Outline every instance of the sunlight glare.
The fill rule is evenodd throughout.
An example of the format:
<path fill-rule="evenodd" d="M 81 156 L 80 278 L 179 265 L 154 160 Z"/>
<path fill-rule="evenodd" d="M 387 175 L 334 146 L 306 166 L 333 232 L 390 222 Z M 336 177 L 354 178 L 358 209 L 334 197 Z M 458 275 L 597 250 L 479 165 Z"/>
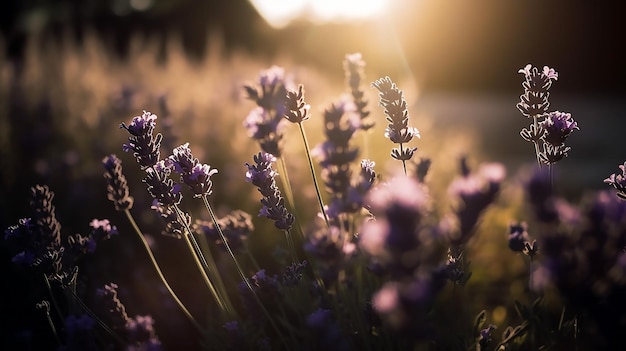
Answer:
<path fill-rule="evenodd" d="M 284 27 L 291 21 L 298 18 L 305 18 L 317 23 L 336 22 L 342 22 L 361 19 L 370 18 L 378 15 L 385 10 L 389 0 L 250 0 L 253 5 L 271 26 L 278 28 Z"/>

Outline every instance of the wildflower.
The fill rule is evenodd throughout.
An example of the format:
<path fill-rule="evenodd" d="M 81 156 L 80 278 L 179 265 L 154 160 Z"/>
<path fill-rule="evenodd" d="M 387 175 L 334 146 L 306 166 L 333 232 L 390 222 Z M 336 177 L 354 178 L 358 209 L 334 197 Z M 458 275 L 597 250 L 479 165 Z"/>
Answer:
<path fill-rule="evenodd" d="M 576 122 L 572 119 L 570 114 L 557 111 L 555 112 L 551 112 L 546 116 L 545 120 L 540 123 L 541 128 L 546 131 L 541 138 L 543 142 L 543 150 L 539 155 L 541 160 L 547 164 L 552 164 L 567 156 L 570 148 L 563 143 L 574 130 L 579 129 Z"/>
<path fill-rule="evenodd" d="M 304 249 L 310 256 L 315 257 L 317 264 L 316 268 L 320 271 L 320 275 L 325 282 L 334 282 L 343 263 L 346 256 L 345 248 L 348 243 L 338 226 L 332 225 L 330 227 L 320 226 L 314 231 L 308 235 L 304 244 Z"/>
<path fill-rule="evenodd" d="M 56 218 L 55 211 L 55 207 L 52 203 L 54 196 L 54 192 L 51 191 L 47 185 L 37 185 L 31 188 L 31 199 L 30 203 L 31 209 L 35 212 L 32 218 L 36 226 L 42 230 L 42 240 L 46 241 L 48 246 L 53 247 L 59 247 L 61 244 L 61 233 L 60 235 L 61 226 Z"/>
<path fill-rule="evenodd" d="M 298 91 L 288 91 L 286 100 L 285 105 L 285 113 L 284 117 L 291 123 L 301 123 L 304 121 L 309 119 L 310 115 L 310 105 L 304 101 L 304 94 L 303 85 L 298 85 Z"/>
<path fill-rule="evenodd" d="M 359 128 L 366 131 L 374 127 L 375 123 L 367 118 L 371 113 L 365 109 L 368 102 L 364 97 L 364 92 L 361 88 L 361 82 L 364 77 L 364 69 L 365 63 L 362 59 L 362 55 L 359 53 L 355 53 L 351 54 L 346 54 L 343 63 L 347 83 L 351 93 L 356 110 L 360 118 Z"/>
<path fill-rule="evenodd" d="M 282 275 L 281 282 L 283 286 L 293 286 L 297 285 L 302 279 L 303 275 L 303 271 L 307 265 L 307 261 L 305 260 L 299 263 L 294 262 L 286 267 Z"/>
<path fill-rule="evenodd" d="M 246 248 L 245 243 L 248 237 L 254 230 L 254 226 L 251 218 L 249 214 L 240 210 L 236 210 L 217 220 L 217 222 L 223 233 L 226 238 L 228 244 L 234 252 L 241 252 Z M 194 227 L 197 233 L 205 236 L 219 245 L 224 245 L 217 231 L 213 222 L 211 221 L 206 221 L 196 220 Z"/>
<path fill-rule="evenodd" d="M 491 324 L 486 328 L 482 329 L 479 334 L 478 342 L 478 346 L 477 351 L 485 350 L 492 340 L 491 338 L 492 332 L 496 329 L 496 325 Z"/>
<path fill-rule="evenodd" d="M 410 160 L 417 149 L 416 147 L 410 148 L 403 148 L 402 145 L 409 142 L 415 137 L 420 138 L 420 132 L 415 128 L 408 126 L 409 116 L 407 104 L 402 90 L 399 90 L 394 82 L 388 77 L 384 77 L 371 84 L 379 91 L 380 105 L 384 108 L 384 112 L 389 123 L 385 132 L 385 136 L 393 142 L 401 145 L 396 149 L 392 149 L 391 155 L 394 159 L 404 161 Z"/>
<path fill-rule="evenodd" d="M 182 199 L 181 188 L 180 184 L 174 184 L 173 180 L 168 178 L 172 170 L 172 164 L 163 160 L 160 161 L 153 167 L 146 169 L 146 176 L 142 181 L 147 184 L 147 189 L 154 199 L 158 201 L 159 205 L 167 208 L 179 204 Z"/>
<path fill-rule="evenodd" d="M 619 167 L 622 173 L 621 174 L 617 173 L 611 174 L 608 178 L 604 179 L 604 183 L 608 184 L 617 190 L 616 195 L 621 199 L 626 200 L 626 162 L 623 163 L 625 164 L 619 165 Z"/>
<path fill-rule="evenodd" d="M 276 160 L 275 156 L 268 153 L 260 152 L 254 156 L 255 165 L 245 164 L 248 169 L 246 173 L 246 180 L 256 186 L 263 197 L 260 202 L 264 205 L 258 215 L 274 220 L 275 225 L 278 229 L 290 231 L 295 219 L 292 214 L 288 212 L 284 205 L 284 200 L 275 182 L 275 178 L 278 173 L 272 169 L 272 165 Z"/>
<path fill-rule="evenodd" d="M 397 177 L 386 183 L 382 184 L 372 189 L 366 198 L 366 206 L 374 216 L 376 220 L 365 220 L 358 238 L 358 245 L 372 260 L 393 277 L 398 277 L 410 275 L 420 266 L 428 267 L 439 265 L 440 259 L 440 252 L 432 236 L 423 230 L 424 220 L 429 210 L 430 202 L 426 188 L 414 179 L 406 177 Z"/>
<path fill-rule="evenodd" d="M 557 111 L 553 112 L 550 112 L 542 123 L 542 127 L 547 131 L 544 137 L 545 142 L 551 145 L 556 146 L 562 145 L 570 134 L 575 130 L 579 129 L 576 121 L 572 120 L 571 114 Z"/>
<path fill-rule="evenodd" d="M 320 159 L 320 164 L 323 168 L 322 171 L 322 178 L 331 197 L 327 212 L 331 219 L 335 221 L 339 221 L 339 213 L 353 212 L 352 205 L 349 198 L 352 178 L 351 164 L 356 158 L 359 152 L 358 148 L 350 147 L 350 141 L 354 133 L 358 127 L 351 116 L 353 112 L 352 102 L 348 102 L 344 100 L 337 104 L 332 104 L 331 107 L 324 111 L 324 131 L 328 139 L 311 152 Z"/>
<path fill-rule="evenodd" d="M 195 198 L 212 195 L 212 182 L 209 178 L 214 174 L 218 173 L 217 169 L 212 169 L 208 164 L 200 164 L 197 158 L 194 158 L 189 147 L 189 143 L 186 143 L 174 149 L 173 154 L 169 158 L 175 172 L 179 174 L 181 178 L 181 182 L 187 185 L 192 191 Z"/>
<path fill-rule="evenodd" d="M 165 228 L 162 232 L 163 235 L 170 236 L 178 239 L 182 238 L 184 234 L 191 225 L 192 218 L 188 213 L 178 210 L 173 206 L 164 206 L 160 205 L 159 201 L 155 199 L 151 205 L 151 209 L 158 213 L 165 223 Z"/>
<path fill-rule="evenodd" d="M 141 116 L 134 116 L 129 125 L 122 123 L 119 127 L 126 129 L 131 135 L 128 143 L 123 145 L 123 150 L 126 152 L 132 151 L 134 156 L 143 170 L 153 166 L 159 161 L 160 153 L 159 149 L 162 139 L 162 134 L 158 133 L 155 137 L 153 134 L 156 123 L 157 116 L 145 110 Z"/>
<path fill-rule="evenodd" d="M 93 230 L 91 236 L 94 240 L 98 240 L 109 239 L 113 235 L 117 235 L 118 233 L 116 226 L 112 225 L 108 219 L 104 219 L 100 220 L 94 218 L 89 225 Z"/>
<path fill-rule="evenodd" d="M 554 69 L 544 66 L 542 73 L 535 67 L 529 64 L 517 72 L 525 75 L 525 79 L 522 84 L 525 92 L 520 97 L 521 102 L 517 104 L 517 107 L 523 115 L 529 118 L 542 115 L 548 111 L 549 104 L 548 100 L 549 94 L 549 90 L 552 84 L 552 81 L 558 79 L 558 74 Z"/>
<path fill-rule="evenodd" d="M 461 202 L 456 210 L 456 216 L 459 222 L 459 231 L 456 233 L 450 233 L 449 238 L 453 247 L 458 249 L 465 244 L 469 240 L 482 213 L 495 199 L 499 191 L 501 183 L 505 175 L 505 170 L 502 164 L 492 163 L 481 165 L 479 171 L 475 174 L 470 173 L 465 156 L 461 160 L 462 176 L 454 180 L 449 188 L 449 192 L 454 198 L 458 198 Z"/>
<path fill-rule="evenodd" d="M 278 279 L 276 275 L 267 275 L 265 269 L 262 269 L 257 272 L 249 279 L 250 285 L 257 297 L 266 308 L 270 308 L 274 306 L 279 302 L 280 294 Z M 264 315 L 260 309 L 260 306 L 249 287 L 242 281 L 238 286 L 241 299 L 243 304 L 247 311 L 251 314 L 253 319 L 262 319 Z"/>
<path fill-rule="evenodd" d="M 150 315 L 143 316 L 139 315 L 129 319 L 125 327 L 126 332 L 128 336 L 129 342 L 128 351 L 143 351 L 141 350 L 158 351 L 162 350 L 161 343 L 156 334 L 154 327 L 154 320 Z"/>
<path fill-rule="evenodd" d="M 120 300 L 118 296 L 118 285 L 114 283 L 106 284 L 103 287 L 96 290 L 96 295 L 99 301 L 98 307 L 106 314 L 107 324 L 114 330 L 124 330 L 126 325 L 131 320 L 127 313 L 124 305 Z"/>
<path fill-rule="evenodd" d="M 288 83 L 285 77 L 284 69 L 273 65 L 270 69 L 262 71 L 259 78 L 259 88 L 248 85 L 244 87 L 248 95 L 248 98 L 256 102 L 257 107 L 251 111 L 243 123 L 249 134 L 252 138 L 258 141 L 262 150 L 277 157 L 281 157 L 283 145 L 285 102 L 286 102 L 287 90 L 286 86 Z"/>
<path fill-rule="evenodd" d="M 514 223 L 509 225 L 509 232 L 508 245 L 511 250 L 515 252 L 523 252 L 529 240 L 529 237 L 527 231 L 527 225 L 524 221 L 520 223 Z"/>
<path fill-rule="evenodd" d="M 107 198 L 113 202 L 117 211 L 124 211 L 132 208 L 134 199 L 129 194 L 129 190 L 126 178 L 122 172 L 122 168 L 121 161 L 114 153 L 102 159 L 102 163 L 106 171 L 104 175 L 107 182 Z"/>

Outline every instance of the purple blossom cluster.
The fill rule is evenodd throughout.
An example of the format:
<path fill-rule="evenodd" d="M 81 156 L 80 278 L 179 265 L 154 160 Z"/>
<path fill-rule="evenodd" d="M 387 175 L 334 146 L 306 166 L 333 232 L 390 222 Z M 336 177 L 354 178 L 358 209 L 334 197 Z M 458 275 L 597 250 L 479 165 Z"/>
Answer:
<path fill-rule="evenodd" d="M 427 316 L 427 310 L 446 283 L 446 269 L 443 263 L 443 243 L 428 223 L 428 216 L 430 209 L 430 197 L 425 185 L 412 178 L 401 176 L 377 186 L 368 195 L 366 203 L 374 218 L 366 221 L 363 225 L 358 241 L 359 246 L 369 258 L 371 267 L 387 277 L 384 284 L 372 297 L 373 308 L 385 321 L 397 331 L 418 339 L 427 338 L 432 331 L 432 325 Z"/>
<path fill-rule="evenodd" d="M 365 62 L 362 58 L 362 53 L 353 53 L 351 54 L 346 54 L 343 63 L 347 84 L 349 88 L 353 103 L 360 118 L 359 128 L 366 131 L 374 127 L 375 123 L 369 118 L 366 118 L 371 114 L 366 109 L 368 102 L 365 98 L 365 93 L 360 83 L 364 80 L 364 72 Z"/>
<path fill-rule="evenodd" d="M 281 195 L 274 178 L 279 174 L 272 168 L 273 163 L 276 162 L 276 157 L 271 154 L 263 152 L 259 152 L 254 158 L 255 165 L 245 163 L 248 170 L 246 173 L 246 180 L 256 186 L 263 197 L 261 200 L 263 206 L 259 212 L 259 216 L 263 216 L 273 220 L 275 225 L 279 229 L 289 231 L 293 224 L 295 219 L 291 213 L 289 213 L 284 204 L 284 199 Z"/>
<path fill-rule="evenodd" d="M 202 164 L 193 156 L 189 147 L 189 143 L 186 143 L 173 150 L 173 154 L 168 158 L 168 162 L 172 165 L 174 171 L 180 175 L 180 181 L 189 187 L 196 198 L 212 195 L 212 182 L 209 177 L 219 172 L 217 169 L 213 168 L 206 164 Z"/>
<path fill-rule="evenodd" d="M 248 237 L 254 230 L 254 225 L 251 216 L 246 212 L 239 210 L 234 210 L 227 215 L 217 220 L 218 225 L 221 229 L 230 247 L 234 252 L 239 253 L 243 252 L 247 249 L 246 244 Z M 196 233 L 205 236 L 211 241 L 223 248 L 224 244 L 216 229 L 215 224 L 211 221 L 196 220 L 194 227 Z"/>
<path fill-rule="evenodd" d="M 342 99 L 338 104 L 333 104 L 324 111 L 324 130 L 327 140 L 316 147 L 311 153 L 318 158 L 322 170 L 321 175 L 327 191 L 331 197 L 326 212 L 334 225 L 341 225 L 340 220 L 341 214 L 354 213 L 361 209 L 363 204 L 363 198 L 371 187 L 375 178 L 375 174 L 373 170 L 374 163 L 365 159 L 361 164 L 361 171 L 359 179 L 353 179 L 351 166 L 358 156 L 359 150 L 351 145 L 351 139 L 359 127 L 358 116 L 355 112 L 353 103 Z"/>
<path fill-rule="evenodd" d="M 117 211 L 123 211 L 128 210 L 132 207 L 134 200 L 129 194 L 129 190 L 127 181 L 122 171 L 122 164 L 120 159 L 114 154 L 105 157 L 102 161 L 103 166 L 105 170 L 104 176 L 107 182 L 107 198 L 113 202 Z"/>
<path fill-rule="evenodd" d="M 56 217 L 55 210 L 53 203 L 54 193 L 45 185 L 37 185 L 31 188 L 32 199 L 30 203 L 33 217 L 20 219 L 17 225 L 11 226 L 5 230 L 4 239 L 10 246 L 13 253 L 12 262 L 19 265 L 33 268 L 40 272 L 46 274 L 49 278 L 66 282 L 74 278 L 76 263 L 84 254 L 95 252 L 97 242 L 108 239 L 113 235 L 118 234 L 117 228 L 106 219 L 95 219 L 90 223 L 91 231 L 89 235 L 76 234 L 63 237 L 61 233 L 61 226 Z"/>
<path fill-rule="evenodd" d="M 616 194 L 620 199 L 626 200 L 626 162 L 618 167 L 621 171 L 621 175 L 620 173 L 613 173 L 603 181 L 612 187 L 617 191 Z"/>
<path fill-rule="evenodd" d="M 579 129 L 576 121 L 574 121 L 570 114 L 558 111 L 548 112 L 549 104 L 549 90 L 553 81 L 558 80 L 558 74 L 554 69 L 544 66 L 542 73 L 535 67 L 529 64 L 518 71 L 526 77 L 523 83 L 524 93 L 520 97 L 520 101 L 517 105 L 518 110 L 525 116 L 533 119 L 533 123 L 527 128 L 522 129 L 520 134 L 524 140 L 535 144 L 538 161 L 551 165 L 559 161 L 568 155 L 570 147 L 565 145 L 565 141 L 572 132 Z"/>
<path fill-rule="evenodd" d="M 258 141 L 262 150 L 277 157 L 281 157 L 283 145 L 285 105 L 289 81 L 285 76 L 284 68 L 273 66 L 259 74 L 258 87 L 250 85 L 244 87 L 249 99 L 255 101 L 257 107 L 250 112 L 244 122 L 244 126 L 247 130 L 250 137 Z"/>
<path fill-rule="evenodd" d="M 372 86 L 379 91 L 380 104 L 384 109 L 386 119 L 389 123 L 385 131 L 385 136 L 400 147 L 392 149 L 391 155 L 394 159 L 404 161 L 410 160 L 417 149 L 416 147 L 409 147 L 403 148 L 403 144 L 407 144 L 415 137 L 419 138 L 420 134 L 417 128 L 408 126 L 409 116 L 408 107 L 403 93 L 389 77 L 384 77 L 372 83 Z"/>
<path fill-rule="evenodd" d="M 162 139 L 162 134 L 153 135 L 156 122 L 157 116 L 145 110 L 141 116 L 135 116 L 129 124 L 122 123 L 119 127 L 125 129 L 130 133 L 129 142 L 123 145 L 124 152 L 131 152 L 143 170 L 153 166 L 159 161 L 160 153 L 159 149 Z"/>
<path fill-rule="evenodd" d="M 161 343 L 154 328 L 154 321 L 152 317 L 148 315 L 144 316 L 138 315 L 133 318 L 129 316 L 124 305 L 119 298 L 118 293 L 118 285 L 114 283 L 110 283 L 97 290 L 96 294 L 100 303 L 99 307 L 106 319 L 111 329 L 122 334 L 124 339 L 127 343 L 127 350 L 132 351 L 138 351 L 142 350 L 153 351 L 158 351 L 162 350 Z"/>

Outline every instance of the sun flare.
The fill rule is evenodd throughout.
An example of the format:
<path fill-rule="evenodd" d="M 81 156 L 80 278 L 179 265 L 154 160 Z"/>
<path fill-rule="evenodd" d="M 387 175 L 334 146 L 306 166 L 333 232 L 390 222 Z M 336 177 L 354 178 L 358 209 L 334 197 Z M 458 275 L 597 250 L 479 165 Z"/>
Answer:
<path fill-rule="evenodd" d="M 276 28 L 280 28 L 289 24 L 292 20 L 300 18 L 306 19 L 316 23 L 341 22 L 370 18 L 380 15 L 383 10 L 387 7 L 389 0 L 250 0 L 253 5 L 265 20 L 271 25 Z"/>

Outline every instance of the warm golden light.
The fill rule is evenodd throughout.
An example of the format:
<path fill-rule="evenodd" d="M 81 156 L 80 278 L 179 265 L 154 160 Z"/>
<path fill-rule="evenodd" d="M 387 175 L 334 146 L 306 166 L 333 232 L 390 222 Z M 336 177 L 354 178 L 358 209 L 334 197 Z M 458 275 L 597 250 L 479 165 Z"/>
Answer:
<path fill-rule="evenodd" d="M 279 28 L 286 26 L 291 21 L 298 18 L 303 18 L 318 23 L 335 22 L 339 22 L 369 18 L 379 15 L 384 11 L 389 0 L 250 0 L 259 13 L 263 16 L 268 23 L 274 27 Z"/>

